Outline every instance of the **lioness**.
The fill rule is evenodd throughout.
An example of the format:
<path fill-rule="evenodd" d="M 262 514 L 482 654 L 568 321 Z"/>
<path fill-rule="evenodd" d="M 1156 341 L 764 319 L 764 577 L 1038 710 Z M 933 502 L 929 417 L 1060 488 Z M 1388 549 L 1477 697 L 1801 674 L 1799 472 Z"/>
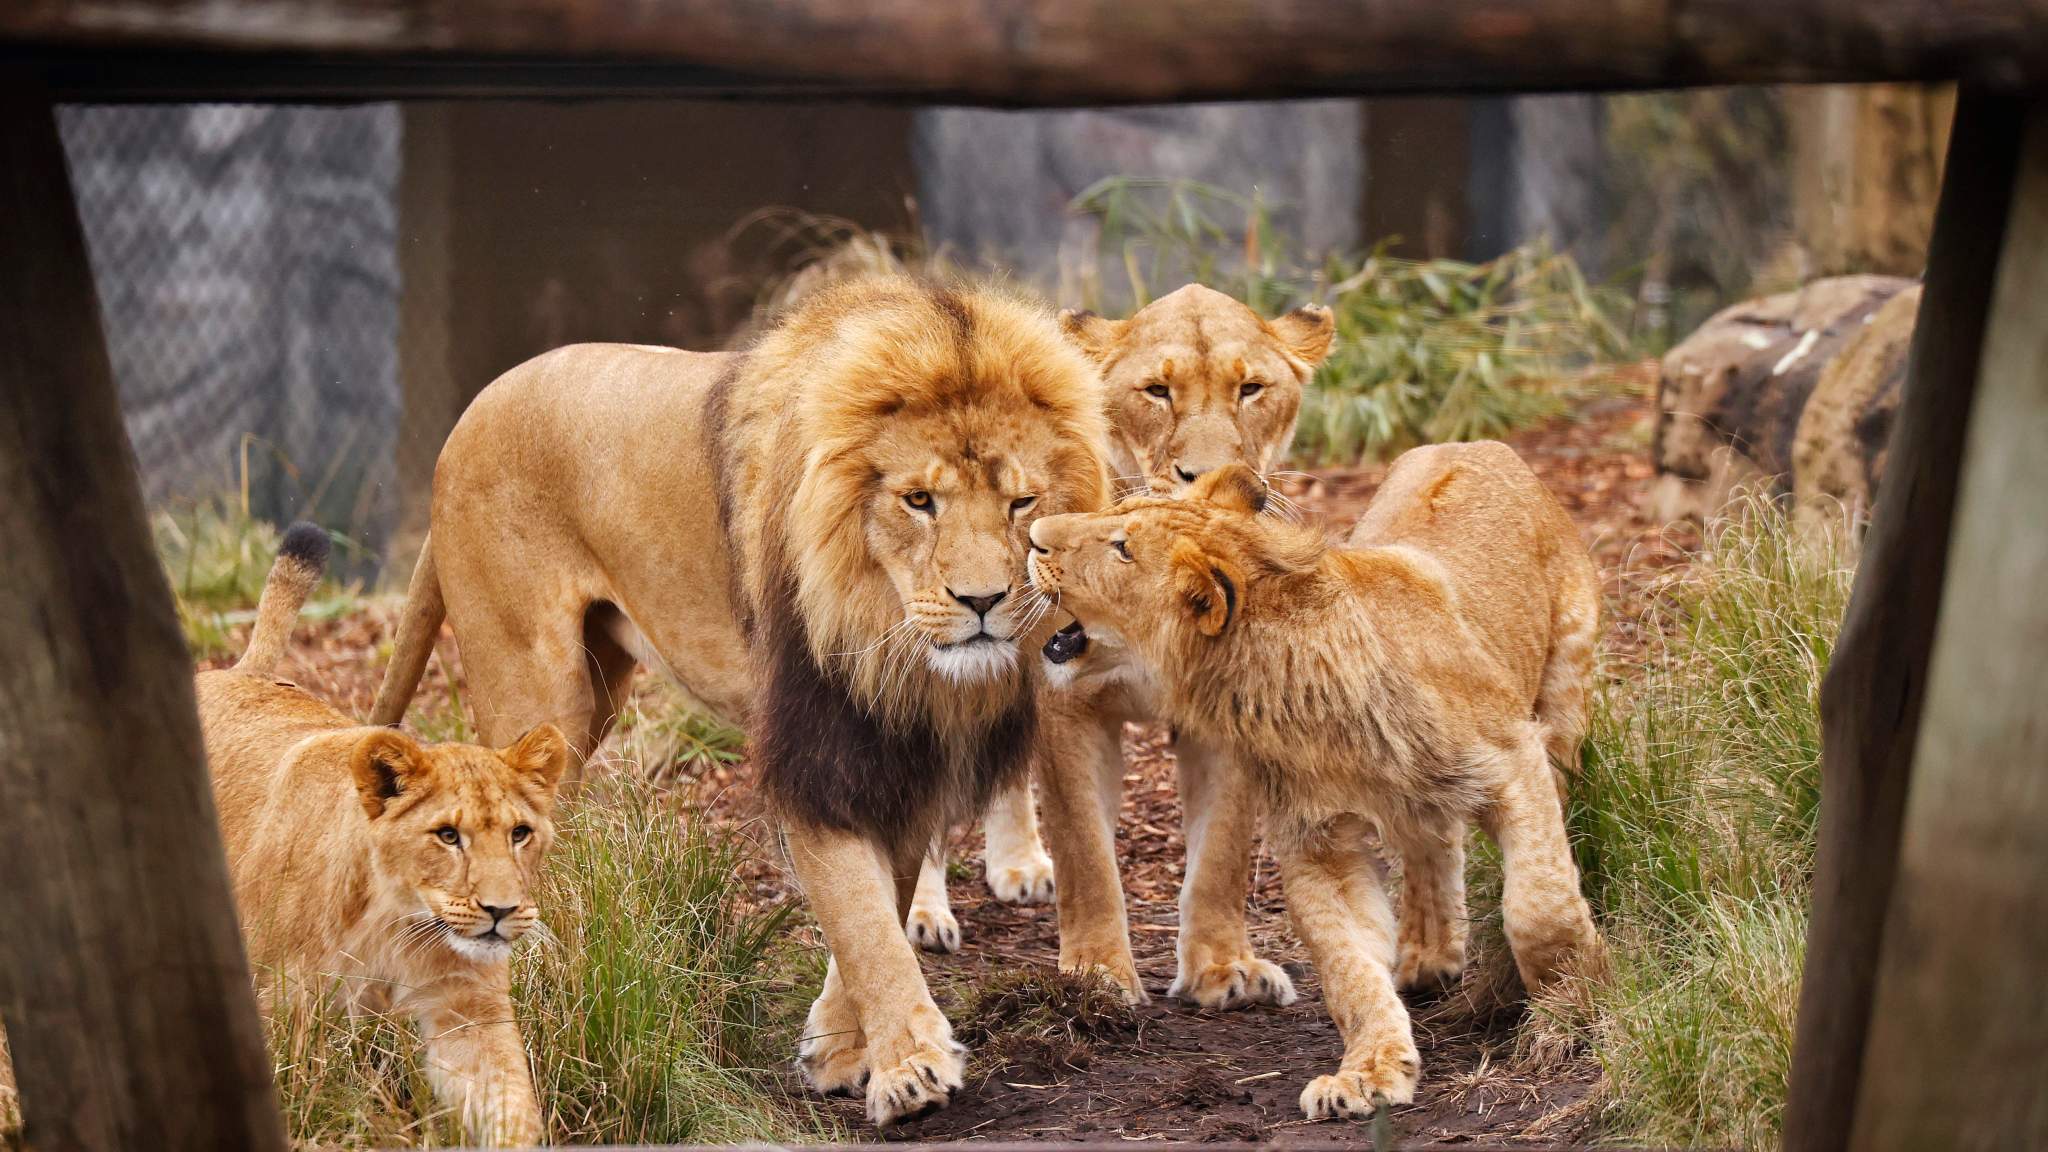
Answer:
<path fill-rule="evenodd" d="M 1502 850 L 1505 930 L 1526 986 L 1540 990 L 1570 964 L 1596 965 L 1601 952 L 1568 843 L 1545 744 L 1553 725 L 1576 733 L 1597 606 L 1595 570 L 1568 517 L 1511 449 L 1493 443 L 1422 448 L 1400 458 L 1343 550 L 1326 547 L 1319 533 L 1255 516 L 1267 493 L 1252 470 L 1233 465 L 1191 488 L 1187 502 L 1138 498 L 1101 513 L 1048 517 L 1032 526 L 1031 581 L 1072 613 L 1089 637 L 1115 636 L 1150 669 L 1174 721 L 1216 740 L 1264 791 L 1291 918 L 1316 965 L 1347 1048 L 1338 1072 L 1311 1080 L 1300 1100 L 1309 1119 L 1368 1114 L 1377 1096 L 1395 1104 L 1412 1100 L 1420 1067 L 1408 1019 L 1395 988 L 1396 931 L 1366 831 L 1373 825 L 1408 865 L 1453 856 L 1467 820 L 1476 819 Z M 1407 899 L 1443 905 L 1449 885 L 1409 885 Z"/>
<path fill-rule="evenodd" d="M 1120 485 L 1170 495 L 1225 464 L 1245 464 L 1263 473 L 1274 466 L 1292 439 L 1305 385 L 1329 351 L 1335 327 L 1328 308 L 1303 307 L 1269 321 L 1229 295 L 1190 284 L 1117 321 L 1075 310 L 1061 314 L 1062 327 L 1104 371 L 1113 463 Z M 1045 831 L 1057 863 L 1062 967 L 1105 970 L 1137 1001 L 1146 998 L 1135 969 L 1114 848 L 1114 830 L 1122 787 L 1122 725 L 1160 717 L 1153 690 L 1138 671 L 1102 641 L 1081 658 L 1054 667 L 1059 678 L 1043 703 L 1038 768 Z M 1168 994 L 1214 1009 L 1292 1001 L 1292 984 L 1281 968 L 1253 954 L 1244 913 L 1256 812 L 1242 780 L 1200 734 L 1184 733 L 1174 743 L 1187 852 L 1177 947 L 1178 972 Z M 987 816 L 986 876 L 997 897 L 1014 902 L 1042 899 L 1054 889 L 1025 785 L 998 794 Z M 958 944 L 958 929 L 946 902 L 942 857 L 935 855 L 920 883 L 910 922 L 914 940 L 931 949 L 948 952 Z"/>
<path fill-rule="evenodd" d="M 318 527 L 301 523 L 288 530 L 265 587 L 246 653 L 232 668 L 198 674 L 196 690 L 214 792 L 234 888 L 260 990 L 294 989 L 336 989 L 343 1004 L 411 1015 L 424 1038 L 426 1071 L 440 1101 L 460 1117 L 471 1139 L 497 1145 L 532 1145 L 544 1135 L 541 1116 L 509 995 L 509 950 L 539 922 L 530 887 L 551 841 L 555 789 L 568 761 L 568 745 L 556 728 L 543 723 L 501 750 L 465 745 L 422 746 L 392 729 L 359 725 L 274 674 L 295 619 L 324 567 L 328 539 Z"/>
<path fill-rule="evenodd" d="M 799 1052 L 802 1069 L 821 1091 L 854 1091 L 865 1079 L 868 1115 L 882 1125 L 945 1103 L 962 1078 L 960 1050 L 928 992 L 903 924 L 921 861 L 943 821 L 964 817 L 1021 768 L 1036 723 L 1035 652 L 1049 608 L 1022 584 L 1026 529 L 1039 514 L 1103 507 L 1107 500 L 1100 376 L 1046 313 L 1002 293 L 885 278 L 834 285 L 805 298 L 744 351 L 715 355 L 612 345 L 569 346 L 515 367 L 479 394 L 450 436 L 436 468 L 431 540 L 414 574 L 406 617 L 373 715 L 394 721 L 417 683 L 444 611 L 458 638 L 479 723 L 487 734 L 554 719 L 584 756 L 603 738 L 639 654 L 663 664 L 698 700 L 750 727 L 752 761 L 785 829 L 789 855 L 834 956 Z"/>

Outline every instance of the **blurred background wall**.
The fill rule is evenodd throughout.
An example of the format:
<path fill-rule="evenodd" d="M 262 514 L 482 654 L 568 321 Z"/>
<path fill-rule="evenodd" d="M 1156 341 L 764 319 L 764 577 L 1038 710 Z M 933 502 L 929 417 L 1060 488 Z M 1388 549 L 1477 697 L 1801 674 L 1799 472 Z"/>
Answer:
<path fill-rule="evenodd" d="M 234 492 L 263 518 L 310 515 L 364 543 L 366 571 L 381 557 L 407 561 L 441 440 L 473 393 L 518 361 L 565 342 L 606 339 L 717 348 L 737 332 L 768 287 L 809 256 L 815 220 L 896 237 L 970 267 L 1005 268 L 1060 302 L 1121 309 L 1133 301 L 1123 251 L 1102 237 L 1102 216 L 1073 211 L 1075 198 L 1111 178 L 1193 180 L 1255 203 L 1304 260 L 1381 245 L 1404 257 L 1482 260 L 1539 239 L 1569 253 L 1590 276 L 1621 284 L 1637 305 L 1630 331 L 1653 352 L 1725 303 L 1826 272 L 1919 272 L 1953 97 L 1927 88 L 1806 89 L 1463 100 L 1328 101 L 1046 112 L 742 103 L 474 103 L 338 108 L 69 108 L 62 119 L 123 401 L 152 501 Z"/>

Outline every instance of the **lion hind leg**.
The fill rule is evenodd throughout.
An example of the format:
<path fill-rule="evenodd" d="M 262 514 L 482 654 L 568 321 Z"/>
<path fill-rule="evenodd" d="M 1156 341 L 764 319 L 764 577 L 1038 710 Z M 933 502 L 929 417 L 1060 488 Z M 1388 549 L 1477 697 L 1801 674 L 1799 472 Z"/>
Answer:
<path fill-rule="evenodd" d="M 1588 976 L 1600 970 L 1603 954 L 1564 827 L 1563 812 L 1554 801 L 1543 748 L 1531 724 L 1521 742 L 1499 754 L 1506 758 L 1496 794 L 1481 815 L 1482 826 L 1501 849 L 1504 879 L 1502 902 L 1505 932 L 1525 987 L 1533 994 L 1550 985 L 1569 966 Z"/>
<path fill-rule="evenodd" d="M 1546 750 L 1552 766 L 1561 774 L 1557 780 L 1561 802 L 1565 797 L 1565 783 L 1579 770 L 1581 745 L 1588 726 L 1588 687 L 1592 677 L 1599 630 L 1598 588 L 1574 577 L 1553 615 L 1551 640 L 1533 714 L 1547 729 Z"/>

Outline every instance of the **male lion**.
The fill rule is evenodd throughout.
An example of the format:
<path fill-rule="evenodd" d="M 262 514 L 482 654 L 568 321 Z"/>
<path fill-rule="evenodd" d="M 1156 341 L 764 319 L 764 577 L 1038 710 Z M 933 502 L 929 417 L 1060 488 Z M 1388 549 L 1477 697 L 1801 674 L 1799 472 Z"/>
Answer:
<path fill-rule="evenodd" d="M 218 812 L 251 960 L 295 990 L 335 988 L 345 1006 L 404 1012 L 415 1020 L 424 1040 L 426 1071 L 439 1099 L 461 1118 L 472 1139 L 498 1145 L 532 1145 L 543 1136 L 542 1119 L 509 996 L 510 947 L 539 922 L 529 888 L 553 837 L 550 815 L 569 749 L 558 730 L 543 723 L 501 750 L 465 745 L 423 746 L 389 728 L 361 726 L 274 674 L 302 604 L 321 576 L 328 539 L 312 524 L 289 529 L 265 587 L 247 651 L 233 668 L 198 674 L 195 686 Z M 259 974 L 266 995 L 276 988 Z"/>
<path fill-rule="evenodd" d="M 1526 986 L 1541 990 L 1571 964 L 1598 965 L 1601 946 L 1579 887 L 1545 746 L 1553 725 L 1576 738 L 1598 593 L 1592 563 L 1567 516 L 1518 457 L 1502 444 L 1423 448 L 1401 457 L 1343 550 L 1326 547 L 1318 533 L 1253 515 L 1267 499 L 1261 479 L 1236 465 L 1198 483 L 1183 502 L 1140 497 L 1100 513 L 1047 517 L 1032 526 L 1031 581 L 1072 613 L 1090 636 L 1114 635 L 1151 670 L 1172 719 L 1217 741 L 1264 791 L 1291 918 L 1324 981 L 1326 998 L 1347 1045 L 1339 1071 L 1311 1081 L 1300 1100 L 1309 1119 L 1368 1114 L 1377 1096 L 1395 1104 L 1412 1100 L 1420 1063 L 1393 976 L 1397 939 L 1366 831 L 1373 825 L 1409 866 L 1454 855 L 1467 820 L 1477 819 L 1503 853 L 1505 930 Z M 1407 897 L 1448 913 L 1449 885 L 1409 884 Z"/>
<path fill-rule="evenodd" d="M 1291 443 L 1305 385 L 1329 351 L 1335 325 L 1327 308 L 1303 307 L 1268 322 L 1238 300 L 1200 285 L 1188 285 L 1115 322 L 1087 312 L 1062 313 L 1065 331 L 1102 367 L 1107 389 L 1113 463 L 1120 483 L 1170 495 L 1225 464 L 1244 464 L 1264 473 Z M 1122 784 L 1121 732 L 1125 722 L 1156 719 L 1160 714 L 1151 685 L 1106 643 L 1098 643 L 1083 659 L 1054 665 L 1060 679 L 1043 704 L 1038 769 L 1046 830 L 1057 864 L 1062 967 L 1102 969 L 1141 1001 L 1114 849 L 1114 830 Z M 1187 852 L 1178 944 L 1178 973 L 1168 993 L 1212 1009 L 1292 1001 L 1292 983 L 1279 967 L 1254 955 L 1246 930 L 1244 912 L 1256 811 L 1242 780 L 1201 735 L 1185 733 L 1175 743 Z M 1053 886 L 1025 784 L 1000 794 L 987 815 L 987 877 L 999 899 L 1043 899 Z M 913 937 L 926 947 L 950 952 L 959 933 L 946 903 L 942 861 L 936 857 L 922 878 L 911 921 Z"/>
<path fill-rule="evenodd" d="M 642 651 L 717 712 L 747 721 L 763 788 L 783 820 L 790 858 L 834 956 L 799 1052 L 810 1083 L 827 1092 L 866 1087 L 868 1115 L 883 1125 L 945 1103 L 962 1078 L 960 1051 L 926 988 L 903 924 L 920 863 L 942 822 L 965 816 L 1020 767 L 1035 725 L 1037 671 L 1018 655 L 1042 641 L 1048 607 L 1022 585 L 1025 530 L 1038 514 L 1099 508 L 1107 501 L 1100 376 L 1045 313 L 1000 293 L 884 278 L 843 283 L 810 295 L 744 351 L 714 355 L 602 344 L 566 347 L 518 366 L 480 393 L 447 441 L 436 469 L 431 541 L 415 572 L 406 615 L 374 716 L 395 721 L 416 684 L 444 610 L 458 637 L 478 719 L 487 735 L 543 719 L 563 724 L 581 755 L 600 742 Z"/>

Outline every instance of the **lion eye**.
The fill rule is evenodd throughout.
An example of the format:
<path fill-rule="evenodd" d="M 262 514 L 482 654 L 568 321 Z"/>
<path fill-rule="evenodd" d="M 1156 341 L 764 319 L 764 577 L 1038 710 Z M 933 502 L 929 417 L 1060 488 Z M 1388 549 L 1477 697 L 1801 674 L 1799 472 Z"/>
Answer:
<path fill-rule="evenodd" d="M 1160 399 L 1170 399 L 1171 393 L 1167 385 L 1153 382 L 1144 389 L 1147 394 Z"/>
<path fill-rule="evenodd" d="M 1031 508 L 1036 502 L 1038 497 L 1034 495 L 1028 495 L 1012 500 L 1009 507 L 1012 515 L 1023 512 Z"/>
<path fill-rule="evenodd" d="M 929 492 L 922 490 L 918 490 L 906 494 L 903 498 L 906 505 L 916 511 L 928 514 L 932 512 L 934 505 L 933 498 Z"/>
<path fill-rule="evenodd" d="M 1111 546 L 1122 560 L 1129 562 L 1133 560 L 1127 545 L 1127 540 L 1119 538 L 1111 541 Z"/>
<path fill-rule="evenodd" d="M 460 843 L 460 833 L 451 826 L 443 826 L 434 830 L 434 834 L 443 844 L 456 845 Z"/>
<path fill-rule="evenodd" d="M 514 845 L 524 844 L 531 836 L 533 831 L 529 826 L 522 824 L 511 829 L 511 840 Z"/>
<path fill-rule="evenodd" d="M 1242 384 L 1240 388 L 1240 399 L 1248 399 L 1260 393 L 1265 388 L 1261 382 L 1249 381 Z"/>

